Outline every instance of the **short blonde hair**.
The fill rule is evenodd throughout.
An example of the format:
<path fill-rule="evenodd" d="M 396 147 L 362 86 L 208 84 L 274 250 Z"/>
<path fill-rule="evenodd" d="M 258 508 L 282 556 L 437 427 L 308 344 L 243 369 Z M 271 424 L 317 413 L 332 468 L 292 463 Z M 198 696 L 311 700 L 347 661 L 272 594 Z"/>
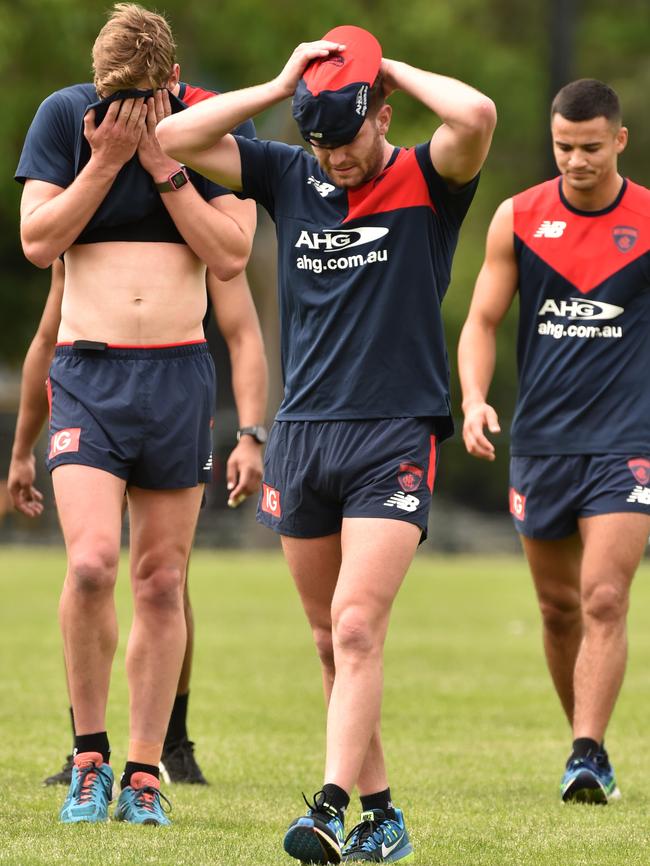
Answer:
<path fill-rule="evenodd" d="M 175 60 L 175 44 L 169 23 L 163 16 L 132 3 L 117 3 L 95 41 L 92 54 L 93 58 L 94 83 L 99 96 L 103 98 L 118 90 L 132 88 L 146 80 L 152 88 L 164 86 L 170 78 Z"/>

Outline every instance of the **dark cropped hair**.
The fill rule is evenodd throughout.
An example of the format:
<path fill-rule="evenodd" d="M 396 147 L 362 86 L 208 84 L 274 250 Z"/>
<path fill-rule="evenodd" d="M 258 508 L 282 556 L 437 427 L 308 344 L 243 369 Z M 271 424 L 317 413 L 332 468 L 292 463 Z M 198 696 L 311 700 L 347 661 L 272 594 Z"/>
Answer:
<path fill-rule="evenodd" d="M 383 74 L 380 72 L 377 76 L 373 84 L 370 88 L 368 94 L 368 110 L 367 115 L 374 118 L 385 102 L 383 83 Z"/>
<path fill-rule="evenodd" d="M 572 122 L 580 122 L 603 116 L 612 124 L 619 125 L 621 121 L 621 109 L 619 99 L 615 91 L 605 83 L 595 79 L 579 79 L 568 84 L 562 88 L 554 98 L 551 109 L 551 119 L 557 114 Z"/>

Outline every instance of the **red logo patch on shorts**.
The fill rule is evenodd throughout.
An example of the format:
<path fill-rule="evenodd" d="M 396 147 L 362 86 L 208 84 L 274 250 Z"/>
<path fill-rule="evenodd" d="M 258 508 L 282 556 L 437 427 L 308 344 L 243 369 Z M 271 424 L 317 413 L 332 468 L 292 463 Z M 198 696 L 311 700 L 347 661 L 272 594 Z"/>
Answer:
<path fill-rule="evenodd" d="M 525 513 L 526 497 L 518 492 L 516 489 L 511 487 L 509 493 L 510 512 L 517 520 L 525 520 Z"/>
<path fill-rule="evenodd" d="M 68 428 L 53 433 L 51 439 L 50 446 L 49 459 L 53 459 L 61 454 L 71 452 L 78 452 L 81 428 Z"/>
<path fill-rule="evenodd" d="M 403 491 L 408 493 L 417 490 L 421 484 L 424 473 L 423 468 L 413 464 L 405 463 L 400 464 L 397 480 Z"/>
<path fill-rule="evenodd" d="M 263 511 L 279 518 L 281 515 L 280 492 L 277 490 L 264 483 L 263 482 L 262 503 L 261 507 Z"/>
<path fill-rule="evenodd" d="M 627 463 L 628 467 L 634 476 L 638 483 L 645 486 L 650 480 L 650 460 L 640 457 L 630 459 Z"/>

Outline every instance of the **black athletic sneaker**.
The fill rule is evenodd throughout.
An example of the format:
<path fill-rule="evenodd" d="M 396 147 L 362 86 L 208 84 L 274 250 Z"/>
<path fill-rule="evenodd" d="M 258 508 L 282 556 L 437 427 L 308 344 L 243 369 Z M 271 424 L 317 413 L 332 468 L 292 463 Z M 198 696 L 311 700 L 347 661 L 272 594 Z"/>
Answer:
<path fill-rule="evenodd" d="M 66 760 L 61 770 L 61 771 L 46 778 L 43 781 L 43 786 L 60 785 L 70 786 L 72 779 L 72 771 L 74 766 L 73 755 L 70 754 L 66 756 Z"/>
<path fill-rule="evenodd" d="M 208 784 L 194 756 L 194 743 L 188 739 L 183 739 L 179 743 L 164 747 L 159 765 L 161 777 L 166 783 L 180 783 L 204 785 Z"/>

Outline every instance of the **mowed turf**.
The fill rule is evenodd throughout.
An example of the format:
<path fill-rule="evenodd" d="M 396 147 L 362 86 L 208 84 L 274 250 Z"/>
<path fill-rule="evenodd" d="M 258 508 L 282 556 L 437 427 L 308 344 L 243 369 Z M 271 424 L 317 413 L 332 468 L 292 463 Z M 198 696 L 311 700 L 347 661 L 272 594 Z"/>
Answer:
<path fill-rule="evenodd" d="M 62 826 L 57 819 L 64 790 L 40 787 L 43 776 L 57 770 L 70 746 L 56 607 L 65 561 L 61 550 L 0 548 L 0 864 L 168 864 L 262 866 L 293 863 L 281 850 L 285 826 L 304 809 L 300 791 L 311 795 L 321 784 L 324 724 L 318 665 L 295 591 L 279 553 L 196 552 L 189 572 L 197 634 L 189 729 L 210 788 L 167 787 L 174 808 L 172 829 L 137 828 L 111 822 L 100 826 Z M 558 784 L 571 740 L 543 662 L 538 615 L 525 565 L 520 558 L 438 558 L 419 553 L 396 604 L 386 654 L 384 737 L 395 801 L 405 810 L 418 864 L 447 866 L 618 866 L 650 863 L 650 569 L 643 565 L 633 590 L 629 671 L 607 742 L 624 798 L 608 808 L 560 805 Z M 123 566 L 117 599 L 122 632 L 110 698 L 109 729 L 117 772 L 125 759 L 127 698 L 123 661 L 130 611 L 127 573 Z M 358 799 L 352 799 L 348 826 L 358 818 Z"/>

